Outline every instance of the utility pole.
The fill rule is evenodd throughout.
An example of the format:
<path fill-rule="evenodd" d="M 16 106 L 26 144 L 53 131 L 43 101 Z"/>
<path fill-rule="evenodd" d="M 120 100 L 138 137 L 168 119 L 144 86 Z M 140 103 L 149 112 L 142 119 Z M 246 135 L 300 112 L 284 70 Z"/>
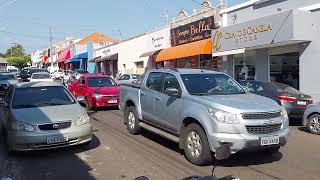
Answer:
<path fill-rule="evenodd" d="M 122 33 L 120 29 L 121 28 L 116 29 L 118 30 L 120 37 L 120 42 L 122 39 Z"/>
<path fill-rule="evenodd" d="M 53 68 L 53 46 L 52 39 L 53 41 L 52 34 L 52 29 L 50 25 L 49 29 L 50 27 L 50 55 L 51 65 L 50 72 Z"/>

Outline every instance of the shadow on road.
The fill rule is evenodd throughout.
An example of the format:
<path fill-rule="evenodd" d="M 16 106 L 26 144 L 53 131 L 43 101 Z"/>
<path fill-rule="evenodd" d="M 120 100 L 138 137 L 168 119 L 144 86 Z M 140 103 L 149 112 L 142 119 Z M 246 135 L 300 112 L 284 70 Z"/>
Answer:
<path fill-rule="evenodd" d="M 298 130 L 303 132 L 310 133 L 307 127 L 299 127 Z"/>
<path fill-rule="evenodd" d="M 298 118 L 290 118 L 289 121 L 289 125 L 292 126 L 302 126 L 302 119 Z"/>
<path fill-rule="evenodd" d="M 93 180 L 95 179 L 90 172 L 90 171 L 94 170 L 85 162 L 86 156 L 83 152 L 91 150 L 96 148 L 100 145 L 100 141 L 94 134 L 93 137 L 92 142 L 87 146 L 82 145 L 57 149 L 30 152 L 20 153 L 9 153 L 6 149 L 1 136 L 0 145 L 0 161 L 2 162 L 0 166 L 0 179 L 3 177 L 11 177 L 15 180 L 34 179 L 48 180 L 65 179 L 84 179 Z"/>

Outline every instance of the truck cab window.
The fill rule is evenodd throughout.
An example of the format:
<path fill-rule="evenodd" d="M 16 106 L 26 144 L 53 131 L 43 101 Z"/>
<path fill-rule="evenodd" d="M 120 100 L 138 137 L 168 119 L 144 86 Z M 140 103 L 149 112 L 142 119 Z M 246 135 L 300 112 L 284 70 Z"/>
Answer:
<path fill-rule="evenodd" d="M 153 90 L 161 92 L 161 88 L 163 83 L 163 80 L 162 73 L 156 72 L 154 73 L 150 73 L 147 80 L 146 85 L 148 88 Z"/>
<path fill-rule="evenodd" d="M 164 81 L 163 92 L 168 88 L 174 88 L 180 90 L 180 86 L 178 81 L 174 75 L 170 74 L 166 74 L 164 78 Z"/>

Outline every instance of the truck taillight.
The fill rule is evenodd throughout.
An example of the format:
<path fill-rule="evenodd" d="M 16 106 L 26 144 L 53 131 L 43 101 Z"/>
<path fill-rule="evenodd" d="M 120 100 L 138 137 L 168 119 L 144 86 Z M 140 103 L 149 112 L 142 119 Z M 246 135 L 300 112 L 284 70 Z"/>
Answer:
<path fill-rule="evenodd" d="M 308 103 L 310 104 L 314 104 L 315 100 L 314 102 L 314 99 L 308 99 Z"/>
<path fill-rule="evenodd" d="M 297 99 L 297 98 L 289 96 L 283 95 L 279 95 L 277 96 L 279 100 L 291 102 L 295 102 Z"/>

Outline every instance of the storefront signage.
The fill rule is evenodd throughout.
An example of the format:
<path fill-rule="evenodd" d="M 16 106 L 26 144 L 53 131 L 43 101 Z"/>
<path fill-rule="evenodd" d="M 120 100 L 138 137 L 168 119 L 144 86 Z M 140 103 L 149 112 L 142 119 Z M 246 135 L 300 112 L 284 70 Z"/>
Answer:
<path fill-rule="evenodd" d="M 167 48 L 171 46 L 170 43 L 170 28 L 169 26 L 162 29 L 160 29 L 145 35 L 143 39 L 147 40 L 146 41 L 146 48 L 145 50 L 146 52 L 153 51 L 161 49 L 163 49 Z"/>
<path fill-rule="evenodd" d="M 172 46 L 176 46 L 192 42 L 209 38 L 211 38 L 211 30 L 215 28 L 214 25 L 214 18 L 212 15 L 211 17 L 205 18 L 186 25 L 181 26 L 173 29 L 171 29 L 171 44 Z"/>
<path fill-rule="evenodd" d="M 158 37 L 152 37 L 151 41 L 152 39 L 152 44 L 154 48 L 161 48 L 162 44 L 162 42 L 164 39 L 164 37 L 162 36 Z"/>
<path fill-rule="evenodd" d="M 277 43 L 284 42 L 299 40 L 307 40 L 306 36 L 302 33 L 295 33 L 295 31 L 301 29 L 294 29 L 298 26 L 293 26 L 293 24 L 302 24 L 303 22 L 298 21 L 294 21 L 294 18 L 302 13 L 294 13 L 291 9 L 291 11 L 284 12 L 265 17 L 242 23 L 221 28 L 212 31 L 213 37 L 213 52 L 217 52 L 228 51 L 237 49 L 248 48 Z M 304 35 L 300 37 L 294 35 Z"/>
<path fill-rule="evenodd" d="M 95 56 L 94 54 L 95 59 L 97 57 L 103 57 L 115 54 L 119 52 L 119 44 L 115 44 L 110 46 L 102 48 L 101 48 L 95 51 Z"/>

